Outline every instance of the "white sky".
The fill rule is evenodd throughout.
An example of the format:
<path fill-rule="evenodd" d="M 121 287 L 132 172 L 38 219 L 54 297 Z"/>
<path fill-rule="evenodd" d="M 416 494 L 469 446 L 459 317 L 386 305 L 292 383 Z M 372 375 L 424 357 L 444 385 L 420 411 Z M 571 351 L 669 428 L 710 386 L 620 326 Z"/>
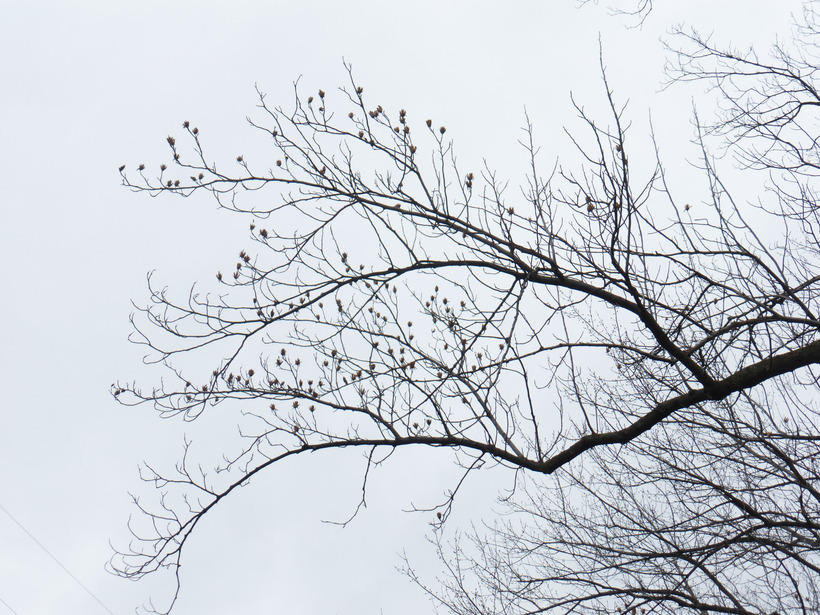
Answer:
<path fill-rule="evenodd" d="M 658 38 L 675 23 L 688 23 L 744 48 L 755 42 L 763 52 L 777 33 L 788 34 L 789 11 L 799 11 L 799 1 L 743 0 L 660 1 L 642 29 L 628 29 L 629 19 L 608 16 L 604 3 L 577 8 L 572 0 L 413 2 L 157 2 L 26 2 L 0 1 L 0 255 L 4 271 L 0 291 L 0 503 L 115 614 L 128 613 L 152 596 L 163 606 L 171 584 L 163 577 L 132 584 L 102 570 L 114 544 L 128 541 L 129 490 L 150 498 L 151 490 L 139 483 L 136 465 L 144 459 L 160 465 L 175 462 L 186 427 L 158 419 L 149 408 L 125 409 L 113 402 L 108 387 L 115 379 L 151 381 L 138 348 L 128 344 L 130 301 L 146 301 L 145 273 L 156 268 L 158 280 L 181 290 L 230 263 L 245 243 L 248 220 L 220 213 L 207 198 L 185 200 L 134 195 L 120 186 L 117 165 L 156 164 L 167 159 L 166 135 L 180 133 L 185 118 L 199 127 L 211 149 L 230 161 L 239 152 L 260 161 L 266 152 L 244 120 L 256 107 L 254 83 L 267 92 L 269 103 L 289 105 L 293 81 L 302 74 L 304 88 L 330 90 L 345 83 L 342 56 L 352 64 L 371 101 L 446 125 L 465 167 L 485 160 L 517 183 L 524 155 L 517 143 L 527 107 L 543 152 L 545 170 L 569 145 L 562 126 L 581 128 L 570 107 L 569 92 L 591 109 L 603 108 L 597 43 L 600 34 L 611 85 L 635 125 L 629 138 L 645 138 L 649 108 L 674 185 L 685 189 L 689 175 L 691 93 L 677 90 L 659 93 L 664 57 Z M 183 589 L 176 613 L 411 614 L 430 610 L 426 597 L 394 569 L 404 548 L 424 572 L 435 574 L 424 539 L 429 519 L 400 510 L 437 502 L 448 477 L 446 455 L 400 456 L 372 480 L 370 507 L 345 530 L 320 521 L 347 517 L 357 502 L 362 460 L 356 452 L 296 459 L 246 488 L 200 526 L 183 561 Z M 0 509 L 0 613 L 102 614 L 106 612 Z M 472 482 L 454 523 L 480 522 L 504 477 L 495 473 Z"/>

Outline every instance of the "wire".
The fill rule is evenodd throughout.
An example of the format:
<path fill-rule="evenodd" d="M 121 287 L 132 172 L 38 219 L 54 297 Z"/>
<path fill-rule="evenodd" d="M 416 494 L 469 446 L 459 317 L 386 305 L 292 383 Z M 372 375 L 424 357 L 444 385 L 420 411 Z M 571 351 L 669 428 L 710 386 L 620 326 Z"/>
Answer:
<path fill-rule="evenodd" d="M 81 587 L 110 615 L 114 615 L 112 611 L 95 595 L 70 571 L 27 529 L 5 508 L 0 503 L 0 509 L 15 523 L 57 564 Z M 0 601 L 14 613 L 13 609 L 0 599 Z"/>
<path fill-rule="evenodd" d="M 2 604 L 14 615 L 18 615 L 14 609 L 9 605 L 1 598 L 0 599 L 0 604 Z"/>

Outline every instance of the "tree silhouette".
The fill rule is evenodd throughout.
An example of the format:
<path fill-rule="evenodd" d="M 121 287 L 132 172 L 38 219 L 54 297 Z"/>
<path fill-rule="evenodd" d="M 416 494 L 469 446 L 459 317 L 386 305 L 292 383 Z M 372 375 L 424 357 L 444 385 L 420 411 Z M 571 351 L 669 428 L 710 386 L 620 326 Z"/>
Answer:
<path fill-rule="evenodd" d="M 141 164 L 135 175 L 120 168 L 126 187 L 153 195 L 211 193 L 222 208 L 249 217 L 253 249 L 242 250 L 232 269 L 217 273 L 213 290 L 180 298 L 149 280 L 151 303 L 134 318 L 136 338 L 171 375 L 151 390 L 119 382 L 112 393 L 124 404 L 150 403 L 164 415 L 199 420 L 218 402 L 243 408 L 241 450 L 215 451 L 225 462 L 208 474 L 185 453 L 172 476 L 147 469 L 144 478 L 169 492 L 154 509 L 137 503 L 151 522 L 130 550 L 115 557 L 112 568 L 130 579 L 178 565 L 185 545 L 200 520 L 233 490 L 280 460 L 312 450 L 360 448 L 369 459 L 366 473 L 394 448 L 412 445 L 452 449 L 467 473 L 489 462 L 522 471 L 517 514 L 493 531 L 439 547 L 450 574 L 441 588 L 412 575 L 454 613 L 611 612 L 616 609 L 663 613 L 807 613 L 819 611 L 820 497 L 815 365 L 820 361 L 818 210 L 813 184 L 817 162 L 814 74 L 817 30 L 810 16 L 792 48 L 776 47 L 769 63 L 715 47 L 695 33 L 679 33 L 670 74 L 676 81 L 705 80 L 716 85 L 724 103 L 715 124 L 700 124 L 702 177 L 711 189 L 708 203 L 678 203 L 653 151 L 630 151 L 620 110 L 607 84 L 611 121 L 606 128 L 578 108 L 588 132 L 573 139 L 584 164 L 541 176 L 530 126 L 527 130 L 531 169 L 521 195 L 509 196 L 493 171 L 459 169 L 444 127 L 372 104 L 352 76 L 344 89 L 307 96 L 297 86 L 292 110 L 269 106 L 260 92 L 260 118 L 251 122 L 278 148 L 273 160 L 258 162 L 238 156 L 232 171 L 211 163 L 198 128 L 183 124 L 192 157 L 169 135 L 172 160 L 154 176 Z M 770 172 L 770 188 L 757 205 L 736 202 L 721 180 L 705 143 L 720 135 L 748 173 Z M 204 375 L 178 366 L 189 354 L 212 364 Z M 632 177 L 631 158 L 655 169 L 645 178 Z M 456 487 L 437 517 L 445 522 Z"/>

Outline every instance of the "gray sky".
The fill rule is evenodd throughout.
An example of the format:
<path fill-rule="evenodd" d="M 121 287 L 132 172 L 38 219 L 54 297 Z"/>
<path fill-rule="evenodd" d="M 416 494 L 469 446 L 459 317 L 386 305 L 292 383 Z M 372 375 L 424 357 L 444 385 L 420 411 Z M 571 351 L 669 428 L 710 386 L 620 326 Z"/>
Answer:
<path fill-rule="evenodd" d="M 801 3 L 742 0 L 676 2 L 663 0 L 641 29 L 629 29 L 630 20 L 608 16 L 604 2 L 578 8 L 572 0 L 500 2 L 193 2 L 4 2 L 0 3 L 0 254 L 4 268 L 0 298 L 0 504 L 114 613 L 129 613 L 152 596 L 163 606 L 172 584 L 164 576 L 132 584 L 102 570 L 114 544 L 126 543 L 131 491 L 149 499 L 153 493 L 138 480 L 137 464 L 146 459 L 159 466 L 175 462 L 187 426 L 158 419 L 149 408 L 125 409 L 113 402 L 108 387 L 116 379 L 152 381 L 139 348 L 128 344 L 130 301 L 146 301 L 145 273 L 156 269 L 158 281 L 183 290 L 229 263 L 245 244 L 248 220 L 218 212 L 209 199 L 154 199 L 122 189 L 116 166 L 166 161 L 166 135 L 180 133 L 183 119 L 198 125 L 209 148 L 230 160 L 239 153 L 261 161 L 267 151 L 244 120 L 255 111 L 255 82 L 273 104 L 289 105 L 295 78 L 308 90 L 344 85 L 343 56 L 374 102 L 446 125 L 464 167 L 484 161 L 517 183 L 523 176 L 524 153 L 517 144 L 526 106 L 542 148 L 544 169 L 570 147 L 562 126 L 581 128 L 570 105 L 569 91 L 590 109 L 603 110 L 598 51 L 601 37 L 610 83 L 634 124 L 630 138 L 645 139 L 649 109 L 673 183 L 685 190 L 689 169 L 691 91 L 659 91 L 664 57 L 659 37 L 677 22 L 693 25 L 744 48 L 755 42 L 764 50 L 777 33 L 788 34 L 789 16 Z M 294 459 L 226 501 L 199 529 L 183 561 L 183 589 L 176 613 L 418 613 L 429 609 L 426 597 L 395 570 L 402 549 L 432 578 L 436 571 L 425 541 L 429 518 L 401 510 L 436 503 L 452 474 L 445 455 L 402 455 L 372 479 L 369 507 L 346 530 L 320 521 L 345 519 L 357 502 L 362 462 L 357 452 Z M 103 614 L 105 610 L 0 509 L 0 612 Z M 490 509 L 503 476 L 491 472 L 470 485 L 453 523 L 478 522 Z"/>

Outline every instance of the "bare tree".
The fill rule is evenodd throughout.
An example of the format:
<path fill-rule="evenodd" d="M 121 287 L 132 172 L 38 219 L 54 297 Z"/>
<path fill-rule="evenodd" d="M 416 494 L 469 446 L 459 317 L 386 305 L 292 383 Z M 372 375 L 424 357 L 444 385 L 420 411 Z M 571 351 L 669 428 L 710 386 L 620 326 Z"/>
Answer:
<path fill-rule="evenodd" d="M 434 596 L 456 613 L 611 612 L 779 614 L 820 612 L 820 414 L 817 399 L 817 368 L 796 371 L 718 400 L 681 409 L 624 447 L 602 447 L 586 453 L 584 463 L 565 466 L 554 483 L 524 479 L 509 521 L 449 544 L 437 543 L 450 575 Z M 769 193 L 756 204 L 757 211 L 783 221 L 776 250 L 781 256 L 780 270 L 805 275 L 805 288 L 817 283 L 817 205 L 812 184 L 817 173 L 816 109 L 819 99 L 815 88 L 817 27 L 810 12 L 793 47 L 774 46 L 771 60 L 716 47 L 698 34 L 679 31 L 670 73 L 674 81 L 707 81 L 718 90 L 722 110 L 716 121 L 700 130 L 723 138 L 745 174 L 763 171 L 770 175 Z M 715 171 L 705 157 L 716 207 L 729 198 Z M 743 333 L 750 345 L 770 343 L 770 330 L 764 323 Z M 734 205 L 729 210 L 736 222 L 719 222 L 752 232 Z M 650 373 L 639 375 L 649 383 Z"/>
<path fill-rule="evenodd" d="M 653 0 L 632 0 L 628 2 L 619 2 L 612 4 L 608 4 L 608 9 L 611 14 L 622 16 L 632 17 L 636 19 L 635 26 L 642 26 L 654 8 Z M 597 4 L 599 0 L 579 0 L 579 4 L 583 5 L 592 3 Z"/>
<path fill-rule="evenodd" d="M 135 176 L 120 168 L 126 186 L 155 195 L 210 192 L 223 208 L 249 217 L 253 249 L 243 250 L 229 272 L 217 272 L 214 291 L 178 296 L 151 283 L 150 303 L 134 320 L 137 339 L 172 376 L 151 390 L 118 382 L 112 392 L 124 404 L 150 403 L 164 415 L 207 421 L 210 407 L 221 402 L 242 407 L 242 444 L 213 453 L 227 461 L 207 473 L 185 453 L 171 476 L 148 470 L 144 478 L 170 492 L 155 508 L 141 506 L 150 522 L 135 546 L 112 561 L 115 571 L 132 579 L 178 564 L 198 521 L 238 487 L 283 458 L 324 449 L 360 448 L 369 460 L 365 476 L 398 446 L 449 447 L 467 473 L 491 462 L 514 469 L 530 497 L 519 504 L 524 526 L 502 526 L 470 548 L 441 546 L 452 576 L 435 595 L 456 613 L 595 612 L 639 608 L 655 612 L 816 613 L 820 511 L 815 366 L 820 360 L 818 332 L 818 214 L 812 185 L 816 160 L 813 75 L 811 21 L 796 52 L 778 47 L 771 64 L 717 49 L 693 33 L 679 52 L 676 79 L 711 79 L 724 95 L 726 114 L 702 133 L 722 132 L 750 171 L 771 171 L 771 189 L 755 207 L 736 202 L 723 184 L 704 145 L 702 176 L 711 196 L 708 204 L 677 203 L 654 152 L 629 151 L 620 109 L 607 85 L 611 119 L 608 129 L 578 110 L 589 131 L 573 140 L 584 162 L 542 177 L 530 128 L 526 133 L 532 168 L 521 194 L 508 195 L 494 172 L 460 170 L 444 127 L 370 103 L 352 77 L 347 87 L 306 97 L 297 86 L 292 110 L 270 107 L 261 93 L 259 117 L 251 122 L 278 148 L 274 160 L 257 163 L 239 156 L 231 172 L 211 161 L 197 127 L 183 123 L 192 156 L 170 135 L 171 160 L 154 175 L 140 165 Z M 192 373 L 181 365 L 189 355 L 211 363 L 206 373 Z M 632 159 L 655 171 L 633 178 Z M 456 487 L 437 514 L 445 522 Z"/>
<path fill-rule="evenodd" d="M 820 607 L 820 529 L 816 427 L 819 413 L 781 386 L 771 391 L 771 398 L 790 402 L 788 415 L 756 402 L 745 395 L 709 409 L 686 409 L 623 449 L 605 448 L 588 453 L 583 467 L 566 468 L 553 485 L 534 480 L 524 480 L 511 515 L 505 523 L 455 542 L 437 545 L 450 574 L 440 586 L 429 590 L 455 613 L 613 612 L 770 614 L 777 613 L 816 613 Z"/>

